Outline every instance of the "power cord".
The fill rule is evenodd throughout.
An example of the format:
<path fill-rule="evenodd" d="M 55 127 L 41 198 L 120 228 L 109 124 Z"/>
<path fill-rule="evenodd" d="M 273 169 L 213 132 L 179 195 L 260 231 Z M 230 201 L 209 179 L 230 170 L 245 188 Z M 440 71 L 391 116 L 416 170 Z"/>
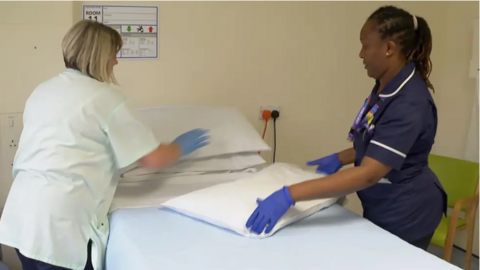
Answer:
<path fill-rule="evenodd" d="M 271 111 L 269 110 L 264 110 L 262 113 L 262 117 L 265 122 L 264 130 L 262 135 L 262 139 L 265 139 L 266 132 L 268 127 L 268 123 L 271 117 Z M 257 153 L 260 154 L 260 151 Z"/>
<path fill-rule="evenodd" d="M 262 117 L 265 122 L 265 125 L 262 137 L 262 139 L 265 139 L 266 132 L 268 127 L 268 123 L 271 117 L 271 111 L 267 110 L 264 110 L 262 113 Z"/>
<path fill-rule="evenodd" d="M 272 162 L 275 163 L 276 157 L 276 148 L 277 143 L 276 134 L 276 121 L 279 117 L 280 115 L 279 111 L 275 110 L 274 109 L 271 113 L 271 118 L 273 119 L 274 129 L 274 142 L 273 153 L 273 157 Z"/>

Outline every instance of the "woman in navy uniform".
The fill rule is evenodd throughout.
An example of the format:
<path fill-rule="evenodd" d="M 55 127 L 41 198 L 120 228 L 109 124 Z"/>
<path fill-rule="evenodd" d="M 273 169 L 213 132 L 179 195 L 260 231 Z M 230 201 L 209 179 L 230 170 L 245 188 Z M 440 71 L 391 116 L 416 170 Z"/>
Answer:
<path fill-rule="evenodd" d="M 323 198 L 344 196 L 356 191 L 363 205 L 365 218 L 402 239 L 422 249 L 426 249 L 442 217 L 446 212 L 446 194 L 436 176 L 428 166 L 428 156 L 434 143 L 437 127 L 437 117 L 436 106 L 428 89 L 435 90 L 428 79 L 432 68 L 430 57 L 432 46 L 432 38 L 428 24 L 423 18 L 415 16 L 404 10 L 391 6 L 386 6 L 378 9 L 369 17 L 361 30 L 360 37 L 362 48 L 359 55 L 367 71 L 368 76 L 375 79 L 375 86 L 365 101 L 348 134 L 348 139 L 353 142 L 353 148 L 307 163 L 311 166 L 318 166 L 317 172 L 326 173 L 328 176 L 282 188 L 259 203 L 257 208 L 247 222 L 246 226 L 256 233 L 269 232 L 280 218 L 295 202 Z M 339 171 L 341 166 L 354 163 L 355 167 Z"/>

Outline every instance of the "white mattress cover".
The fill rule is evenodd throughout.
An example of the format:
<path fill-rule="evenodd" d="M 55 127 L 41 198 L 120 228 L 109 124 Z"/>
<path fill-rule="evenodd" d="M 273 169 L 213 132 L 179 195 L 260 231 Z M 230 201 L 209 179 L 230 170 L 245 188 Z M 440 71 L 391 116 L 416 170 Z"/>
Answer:
<path fill-rule="evenodd" d="M 247 238 L 223 230 L 203 222 L 192 219 L 166 209 L 151 208 L 133 209 L 120 209 L 111 215 L 111 228 L 106 259 L 106 270 L 129 270 L 133 269 L 152 270 L 164 269 L 175 270 L 214 270 L 218 269 L 239 270 L 263 270 L 267 269 L 286 270 L 320 269 L 335 270 L 424 270 L 428 269 L 443 270 L 458 270 L 461 269 L 409 244 L 338 205 L 335 205 L 281 230 L 271 237 L 260 241 Z"/>

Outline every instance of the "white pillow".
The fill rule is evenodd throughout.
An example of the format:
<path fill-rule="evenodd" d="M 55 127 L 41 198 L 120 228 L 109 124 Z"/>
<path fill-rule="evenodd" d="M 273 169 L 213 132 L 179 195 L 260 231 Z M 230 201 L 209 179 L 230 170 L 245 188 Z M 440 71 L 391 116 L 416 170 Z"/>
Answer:
<path fill-rule="evenodd" d="M 187 131 L 198 128 L 209 129 L 211 138 L 209 145 L 183 158 L 186 159 L 195 159 L 228 154 L 252 152 L 265 151 L 269 151 L 270 147 L 264 141 L 260 135 L 246 118 L 236 108 L 222 108 L 179 106 L 161 106 L 157 107 L 139 109 L 138 114 L 141 119 L 153 129 L 156 136 L 162 142 L 171 142 L 178 136 Z"/>
<path fill-rule="evenodd" d="M 230 230 L 246 237 L 257 238 L 264 238 L 272 235 L 277 231 L 286 226 L 292 223 L 309 216 L 320 210 L 335 204 L 338 198 L 322 199 L 304 202 L 298 202 L 295 206 L 290 208 L 285 215 L 281 218 L 273 229 L 269 234 L 262 233 L 261 235 L 257 235 L 246 228 L 246 222 L 257 206 L 256 202 L 257 198 L 265 198 L 285 185 L 289 185 L 313 179 L 324 177 L 325 176 L 309 172 L 288 164 L 276 163 L 251 176 L 246 177 L 229 183 L 220 184 L 183 195 L 165 202 L 161 205 L 196 219 L 198 219 L 222 228 Z"/>
<path fill-rule="evenodd" d="M 138 164 L 133 164 L 123 171 L 122 178 L 127 178 L 135 176 L 156 174 L 161 173 L 197 172 L 205 172 L 228 171 L 236 171 L 254 167 L 266 163 L 266 161 L 257 153 L 242 153 L 240 154 L 219 156 L 219 157 L 206 158 L 202 159 L 188 160 L 181 161 L 172 167 L 163 169 L 152 169 L 140 167 Z"/>

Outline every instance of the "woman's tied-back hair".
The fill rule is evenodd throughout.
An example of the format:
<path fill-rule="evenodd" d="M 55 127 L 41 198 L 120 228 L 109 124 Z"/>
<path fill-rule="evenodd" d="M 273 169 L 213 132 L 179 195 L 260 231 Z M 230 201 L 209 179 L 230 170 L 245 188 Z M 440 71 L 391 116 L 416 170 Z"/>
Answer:
<path fill-rule="evenodd" d="M 417 70 L 429 88 L 434 92 L 434 88 L 429 79 L 432 69 L 432 63 L 430 56 L 432 49 L 432 37 L 430 29 L 425 19 L 415 16 L 404 10 L 393 6 L 384 6 L 375 11 L 368 19 L 377 23 L 378 27 L 378 32 L 382 39 L 390 38 L 396 42 L 400 47 L 401 52 L 405 57 L 406 63 L 413 61 Z"/>
<path fill-rule="evenodd" d="M 123 44 L 122 38 L 118 32 L 110 27 L 100 23 L 88 20 L 82 20 L 74 25 L 67 33 L 64 38 L 62 44 L 62 48 L 65 65 L 68 68 L 77 70 L 101 82 L 110 83 L 117 83 L 113 71 L 112 60 L 115 59 L 116 55 L 121 48 Z"/>

